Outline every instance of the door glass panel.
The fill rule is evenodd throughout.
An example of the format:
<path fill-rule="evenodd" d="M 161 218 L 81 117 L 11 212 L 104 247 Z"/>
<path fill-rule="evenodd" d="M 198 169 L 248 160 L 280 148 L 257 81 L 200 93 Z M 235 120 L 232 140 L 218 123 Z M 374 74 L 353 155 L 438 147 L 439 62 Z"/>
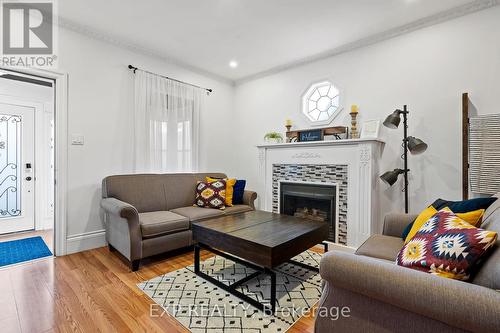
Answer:
<path fill-rule="evenodd" d="M 7 218 L 21 215 L 21 117 L 16 115 L 10 115 L 0 114 L 0 218 Z"/>

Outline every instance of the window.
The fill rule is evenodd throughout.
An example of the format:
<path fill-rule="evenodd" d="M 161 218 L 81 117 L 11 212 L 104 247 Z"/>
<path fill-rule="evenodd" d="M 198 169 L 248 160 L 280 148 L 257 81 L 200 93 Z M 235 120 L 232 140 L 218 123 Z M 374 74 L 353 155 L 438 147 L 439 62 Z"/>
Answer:
<path fill-rule="evenodd" d="M 191 140 L 191 125 L 190 121 L 182 121 L 177 124 L 177 137 L 177 170 L 184 170 L 193 171 L 192 161 Z"/>
<path fill-rule="evenodd" d="M 196 169 L 193 163 L 192 139 L 192 123 L 190 114 L 190 110 L 194 110 L 194 101 L 190 99 L 173 98 L 169 95 L 164 93 L 159 92 L 161 108 L 155 108 L 155 104 L 151 103 L 147 105 L 152 109 L 157 111 L 154 118 L 150 119 L 150 138 L 151 162 L 155 172 L 192 172 Z M 177 111 L 168 113 L 169 109 L 169 108 Z M 169 114 L 173 115 L 169 121 Z"/>
<path fill-rule="evenodd" d="M 195 172 L 198 167 L 198 150 L 199 118 L 202 108 L 205 90 L 197 88 L 142 71 L 137 71 L 135 78 L 135 168 L 135 172 Z"/>
<path fill-rule="evenodd" d="M 312 123 L 320 125 L 323 124 L 329 124 L 338 113 L 340 109 L 340 92 L 331 82 L 327 81 L 312 84 L 305 93 L 302 98 L 302 112 Z"/>
<path fill-rule="evenodd" d="M 0 218 L 8 218 L 21 215 L 21 175 L 21 116 L 5 114 L 0 114 L 0 194 Z"/>
<path fill-rule="evenodd" d="M 155 144 L 151 148 L 153 152 L 152 157 L 152 163 L 158 172 L 183 172 L 194 171 L 191 142 L 191 122 L 188 120 L 184 121 L 151 121 L 151 139 Z M 174 145 L 176 148 L 174 151 Z"/>

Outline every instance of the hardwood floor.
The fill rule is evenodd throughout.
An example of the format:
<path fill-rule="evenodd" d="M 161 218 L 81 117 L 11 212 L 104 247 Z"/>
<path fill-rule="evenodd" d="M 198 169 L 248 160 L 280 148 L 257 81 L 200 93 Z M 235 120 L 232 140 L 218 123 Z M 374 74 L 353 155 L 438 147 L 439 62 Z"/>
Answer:
<path fill-rule="evenodd" d="M 188 332 L 173 318 L 165 316 L 155 318 L 150 316 L 150 305 L 152 301 L 136 287 L 137 283 L 171 271 L 179 269 L 193 263 L 193 252 L 190 251 L 166 258 L 156 258 L 146 261 L 137 272 L 132 272 L 115 253 L 110 253 L 108 248 L 100 248 L 66 256 L 31 262 L 24 264 L 0 269 L 0 331 L 5 332 L 158 332 Z M 313 332 L 314 319 L 304 317 L 289 330 L 290 333 Z M 201 255 L 202 259 L 207 259 L 212 255 L 202 250 Z"/>

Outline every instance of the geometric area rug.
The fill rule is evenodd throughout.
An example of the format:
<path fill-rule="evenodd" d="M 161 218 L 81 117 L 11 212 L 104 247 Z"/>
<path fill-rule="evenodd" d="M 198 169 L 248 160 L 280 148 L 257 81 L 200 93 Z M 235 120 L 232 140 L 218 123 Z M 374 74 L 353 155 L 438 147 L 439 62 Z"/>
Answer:
<path fill-rule="evenodd" d="M 139 288 L 155 302 L 155 306 L 151 305 L 151 316 L 164 316 L 168 314 L 174 317 L 185 327 L 192 332 L 217 333 L 221 332 L 226 333 L 240 332 L 251 333 L 285 332 L 301 317 L 309 313 L 312 306 L 318 302 L 321 294 L 321 279 L 320 274 L 289 263 L 285 263 L 273 269 L 276 273 L 276 311 L 274 315 L 267 314 L 194 274 L 194 266 L 189 266 L 151 279 L 138 284 Z M 254 270 L 220 256 L 214 256 L 200 263 L 200 270 L 226 284 L 230 284 L 251 274 Z M 236 289 L 260 302 L 269 304 L 270 286 L 270 276 L 262 274 L 240 286 Z M 292 259 L 318 268 L 321 258 L 321 254 L 308 250 Z"/>

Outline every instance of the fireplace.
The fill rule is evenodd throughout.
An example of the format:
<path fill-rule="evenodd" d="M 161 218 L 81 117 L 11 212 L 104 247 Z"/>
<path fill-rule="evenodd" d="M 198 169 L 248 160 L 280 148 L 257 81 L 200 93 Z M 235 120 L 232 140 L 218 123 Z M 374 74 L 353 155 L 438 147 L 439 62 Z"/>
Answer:
<path fill-rule="evenodd" d="M 337 231 L 337 186 L 333 184 L 294 182 L 281 181 L 279 184 L 280 202 L 279 208 L 281 214 L 285 214 L 327 223 L 329 228 L 328 240 L 334 242 L 338 242 Z"/>
<path fill-rule="evenodd" d="M 258 192 L 260 196 L 259 209 L 280 213 L 280 182 L 334 185 L 337 193 L 335 201 L 335 221 L 332 226 L 336 226 L 334 233 L 337 243 L 355 248 L 359 247 L 371 234 L 379 233 L 382 228 L 382 222 L 379 217 L 380 198 L 379 191 L 379 173 L 378 162 L 382 152 L 383 141 L 376 139 L 352 139 L 340 140 L 259 145 L 259 181 Z"/>

